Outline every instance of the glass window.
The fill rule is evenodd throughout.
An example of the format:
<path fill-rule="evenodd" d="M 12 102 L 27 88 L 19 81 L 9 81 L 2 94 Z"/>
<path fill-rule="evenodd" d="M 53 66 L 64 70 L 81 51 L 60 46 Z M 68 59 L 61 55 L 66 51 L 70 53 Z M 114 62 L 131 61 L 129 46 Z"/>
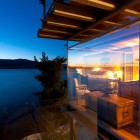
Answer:
<path fill-rule="evenodd" d="M 82 103 L 87 107 L 98 113 L 99 128 L 102 129 L 102 125 L 105 124 L 106 127 L 115 128 L 117 134 L 118 133 L 118 129 L 122 129 L 128 133 L 138 137 L 139 133 L 139 71 L 139 52 L 140 24 L 137 23 L 123 29 L 114 33 L 110 34 L 104 36 L 78 45 L 70 48 L 68 52 L 68 86 L 69 92 L 68 96 L 70 101 L 75 101 L 79 104 Z"/>

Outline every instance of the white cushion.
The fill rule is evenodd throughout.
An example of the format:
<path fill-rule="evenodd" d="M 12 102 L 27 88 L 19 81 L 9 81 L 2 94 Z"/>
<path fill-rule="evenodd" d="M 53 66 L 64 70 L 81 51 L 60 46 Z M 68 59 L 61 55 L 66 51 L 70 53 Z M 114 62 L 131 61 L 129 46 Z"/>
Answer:
<path fill-rule="evenodd" d="M 87 90 L 78 90 L 76 91 L 77 95 L 84 95 L 85 93 L 89 93 L 91 91 Z"/>

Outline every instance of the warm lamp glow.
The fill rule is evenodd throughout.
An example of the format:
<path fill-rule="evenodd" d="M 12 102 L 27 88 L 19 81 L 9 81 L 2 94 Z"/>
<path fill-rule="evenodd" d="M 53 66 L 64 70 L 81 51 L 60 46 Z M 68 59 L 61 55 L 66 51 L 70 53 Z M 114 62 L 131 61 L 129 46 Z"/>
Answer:
<path fill-rule="evenodd" d="M 102 69 L 100 68 L 93 68 L 93 71 L 100 71 Z"/>
<path fill-rule="evenodd" d="M 76 69 L 77 73 L 81 74 L 82 76 L 82 70 L 80 69 Z"/>
<path fill-rule="evenodd" d="M 118 79 L 123 77 L 122 76 L 123 72 L 118 70 L 118 71 L 113 72 L 115 73 L 115 77 Z"/>
<path fill-rule="evenodd" d="M 114 73 L 111 71 L 109 71 L 106 73 L 109 78 L 110 79 L 114 79 Z"/>

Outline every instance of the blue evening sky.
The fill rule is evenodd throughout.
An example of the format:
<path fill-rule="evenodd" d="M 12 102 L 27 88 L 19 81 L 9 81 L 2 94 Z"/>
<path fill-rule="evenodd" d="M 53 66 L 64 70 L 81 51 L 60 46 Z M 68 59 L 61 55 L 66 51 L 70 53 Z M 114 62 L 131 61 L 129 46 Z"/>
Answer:
<path fill-rule="evenodd" d="M 63 41 L 51 39 L 38 38 L 37 36 L 37 32 L 40 27 L 41 29 L 41 22 L 40 20 L 43 16 L 43 8 L 39 1 L 40 0 L 0 0 L 0 59 L 16 59 L 20 58 L 33 60 L 33 57 L 36 56 L 39 58 L 41 57 L 41 52 L 46 52 L 46 54 L 50 57 L 48 58 L 53 58 L 57 56 L 62 56 L 66 57 L 66 46 L 65 48 L 66 41 Z M 47 0 L 47 6 L 48 8 L 52 0 Z"/>

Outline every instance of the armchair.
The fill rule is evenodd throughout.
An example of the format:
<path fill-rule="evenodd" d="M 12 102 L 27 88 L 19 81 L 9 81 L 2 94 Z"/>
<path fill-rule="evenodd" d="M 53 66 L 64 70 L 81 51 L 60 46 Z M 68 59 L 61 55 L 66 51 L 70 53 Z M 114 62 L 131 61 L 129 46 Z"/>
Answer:
<path fill-rule="evenodd" d="M 72 78 L 74 79 L 74 83 L 76 91 L 77 103 L 79 102 L 80 96 L 84 96 L 85 94 L 91 92 L 87 89 L 87 85 L 83 84 L 79 84 L 77 79 L 76 78 Z"/>

